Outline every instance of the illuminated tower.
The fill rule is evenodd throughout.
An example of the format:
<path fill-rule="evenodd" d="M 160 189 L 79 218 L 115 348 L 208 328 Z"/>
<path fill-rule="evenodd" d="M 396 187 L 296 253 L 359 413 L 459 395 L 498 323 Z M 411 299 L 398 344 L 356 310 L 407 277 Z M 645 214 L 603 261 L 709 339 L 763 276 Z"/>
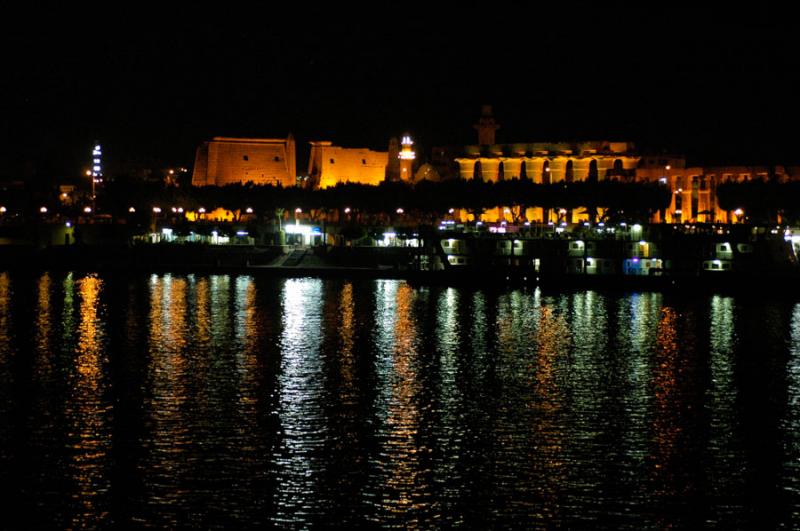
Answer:
<path fill-rule="evenodd" d="M 411 181 L 413 178 L 413 162 L 415 158 L 415 153 L 412 148 L 413 142 L 408 134 L 402 137 L 401 144 L 402 148 L 398 156 L 400 160 L 400 180 L 405 181 Z"/>
<path fill-rule="evenodd" d="M 90 173 L 92 178 L 92 192 L 91 196 L 92 200 L 92 206 L 93 212 L 95 207 L 96 185 L 102 182 L 102 165 L 101 161 L 102 153 L 101 145 L 96 141 L 92 150 L 92 164 Z"/>
<path fill-rule="evenodd" d="M 481 116 L 478 123 L 473 126 L 478 132 L 479 145 L 495 145 L 495 131 L 501 127 L 495 122 L 492 111 L 492 105 L 483 105 L 482 108 Z"/>

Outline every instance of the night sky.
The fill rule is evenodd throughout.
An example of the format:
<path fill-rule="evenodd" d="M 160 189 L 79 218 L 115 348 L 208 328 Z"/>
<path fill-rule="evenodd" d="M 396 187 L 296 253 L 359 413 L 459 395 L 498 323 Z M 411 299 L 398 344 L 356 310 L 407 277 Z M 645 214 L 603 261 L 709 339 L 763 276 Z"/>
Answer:
<path fill-rule="evenodd" d="M 439 7 L 391 3 L 358 14 L 349 7 L 321 10 L 310 3 L 292 11 L 264 12 L 264 3 L 242 7 L 230 5 L 139 12 L 133 9 L 113 17 L 67 10 L 24 14 L 6 19 L 0 35 L 4 74 L 0 77 L 0 134 L 3 178 L 75 176 L 85 166 L 93 139 L 102 141 L 109 165 L 192 165 L 196 145 L 216 135 L 282 137 L 291 131 L 301 147 L 310 140 L 328 139 L 339 145 L 386 150 L 389 137 L 411 132 L 424 152 L 433 146 L 475 143 L 474 124 L 484 103 L 493 105 L 499 123 L 498 142 L 597 139 L 632 139 L 643 149 L 683 152 L 695 163 L 800 163 L 798 83 L 800 39 L 795 18 L 766 6 L 678 9 L 641 3 L 640 8 L 609 3 L 594 8 L 575 1 L 557 9 L 530 2 L 517 5 L 486 3 L 481 8 Z M 301 150 L 297 168 L 302 174 L 306 163 Z"/>

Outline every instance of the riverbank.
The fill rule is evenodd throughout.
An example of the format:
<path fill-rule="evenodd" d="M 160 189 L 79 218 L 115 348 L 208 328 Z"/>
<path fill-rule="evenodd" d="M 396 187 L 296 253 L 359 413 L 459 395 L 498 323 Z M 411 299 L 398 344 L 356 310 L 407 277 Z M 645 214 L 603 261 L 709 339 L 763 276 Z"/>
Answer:
<path fill-rule="evenodd" d="M 601 274 L 537 271 L 529 267 L 499 265 L 423 270 L 410 266 L 416 253 L 408 249 L 333 249 L 328 252 L 323 248 L 286 247 L 154 245 L 138 246 L 62 246 L 56 247 L 0 246 L 0 270 L 25 271 L 62 271 L 127 273 L 230 274 L 286 278 L 313 277 L 322 278 L 375 279 L 403 279 L 416 286 L 507 287 L 535 287 L 556 291 L 588 289 L 633 292 L 743 293 L 800 296 L 800 274 L 792 272 L 764 273 L 757 271 L 718 271 L 687 274 L 630 275 L 621 273 Z"/>

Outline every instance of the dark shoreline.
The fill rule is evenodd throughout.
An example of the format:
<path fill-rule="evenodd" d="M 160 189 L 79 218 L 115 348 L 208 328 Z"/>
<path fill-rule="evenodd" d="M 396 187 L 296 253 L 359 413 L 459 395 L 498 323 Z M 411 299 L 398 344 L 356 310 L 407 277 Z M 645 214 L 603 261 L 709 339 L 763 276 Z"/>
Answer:
<path fill-rule="evenodd" d="M 401 279 L 417 286 L 446 286 L 476 288 L 513 288 L 538 287 L 547 292 L 586 290 L 618 292 L 647 292 L 713 294 L 738 294 L 800 297 L 800 273 L 711 272 L 694 275 L 668 275 L 641 276 L 616 274 L 602 275 L 540 273 L 523 268 L 491 267 L 423 271 L 387 265 L 348 265 L 334 264 L 278 266 L 258 262 L 266 261 L 270 254 L 249 249 L 245 252 L 209 253 L 204 249 L 201 256 L 183 252 L 180 260 L 161 249 L 148 249 L 155 254 L 144 255 L 132 252 L 130 247 L 54 248 L 7 247 L 0 250 L 0 271 L 37 273 L 47 271 L 94 273 L 145 274 L 227 274 L 277 278 L 370 279 Z"/>

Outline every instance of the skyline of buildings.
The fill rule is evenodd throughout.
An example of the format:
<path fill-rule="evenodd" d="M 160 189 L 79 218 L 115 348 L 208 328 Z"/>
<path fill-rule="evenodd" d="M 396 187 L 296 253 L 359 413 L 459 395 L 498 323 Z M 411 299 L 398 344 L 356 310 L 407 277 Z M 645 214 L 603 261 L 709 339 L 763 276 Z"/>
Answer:
<path fill-rule="evenodd" d="M 742 211 L 730 212 L 720 207 L 716 194 L 716 186 L 727 181 L 743 182 L 755 179 L 772 179 L 781 182 L 800 180 L 800 166 L 767 165 L 755 166 L 723 166 L 687 165 L 686 156 L 641 153 L 631 141 L 590 140 L 579 142 L 550 142 L 496 143 L 496 132 L 501 126 L 494 118 L 491 105 L 484 105 L 475 127 L 478 144 L 465 146 L 433 147 L 428 154 L 414 152 L 412 136 L 404 134 L 400 143 L 393 137 L 386 152 L 338 146 L 331 141 L 311 141 L 307 175 L 298 175 L 294 137 L 290 135 L 285 139 L 243 139 L 216 137 L 198 148 L 192 182 L 192 186 L 221 185 L 235 183 L 278 184 L 284 187 L 297 185 L 320 190 L 344 182 L 376 185 L 385 180 L 399 180 L 413 183 L 420 180 L 475 179 L 493 182 L 511 179 L 527 179 L 535 183 L 546 184 L 612 180 L 625 182 L 662 183 L 670 189 L 671 199 L 668 209 L 653 216 L 652 222 L 683 223 L 744 221 Z M 532 207 L 524 215 L 533 222 L 564 221 L 575 223 L 590 220 L 590 214 L 570 210 L 562 212 Z M 507 218 L 502 206 L 484 215 L 484 221 L 499 221 Z"/>

